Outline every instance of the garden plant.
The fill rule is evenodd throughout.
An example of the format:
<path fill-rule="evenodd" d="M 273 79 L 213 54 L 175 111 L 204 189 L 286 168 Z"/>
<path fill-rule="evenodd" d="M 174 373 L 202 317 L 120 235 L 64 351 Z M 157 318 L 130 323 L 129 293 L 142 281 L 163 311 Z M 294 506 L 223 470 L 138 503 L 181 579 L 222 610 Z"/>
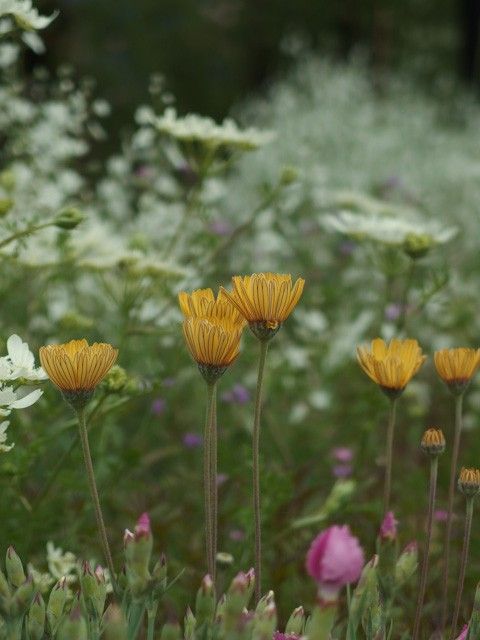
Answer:
<path fill-rule="evenodd" d="M 339 70 L 306 54 L 289 77 L 237 110 L 249 126 L 176 111 L 157 76 L 149 105 L 141 105 L 118 153 L 104 162 L 92 151 L 103 143 L 110 107 L 92 81 L 77 79 L 74 70 L 63 68 L 52 78 L 40 67 L 27 82 L 23 69 L 24 50 L 43 51 L 42 33 L 57 16 L 42 16 L 29 0 L 0 0 L 0 243 L 2 306 L 0 377 L 0 541 L 6 557 L 0 568 L 0 640 L 396 640 L 475 640 L 480 638 L 480 556 L 474 500 L 480 491 L 480 448 L 475 436 L 480 398 L 474 379 L 480 364 L 478 305 L 477 173 L 480 111 L 467 98 L 451 107 L 458 119 L 448 127 L 431 101 L 398 80 L 380 104 L 370 95 L 361 65 Z M 433 133 L 430 154 L 419 143 L 425 128 Z M 395 158 L 395 176 L 382 166 L 382 155 Z M 454 151 L 464 164 L 460 176 L 450 163 Z M 341 124 L 351 118 L 354 126 L 347 136 Z"/>

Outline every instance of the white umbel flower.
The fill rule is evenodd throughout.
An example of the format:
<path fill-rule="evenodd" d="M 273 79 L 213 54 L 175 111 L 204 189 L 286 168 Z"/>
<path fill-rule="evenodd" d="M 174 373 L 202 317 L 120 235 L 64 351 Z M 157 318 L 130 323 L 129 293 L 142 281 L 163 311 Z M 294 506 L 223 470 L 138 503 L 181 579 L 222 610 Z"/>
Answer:
<path fill-rule="evenodd" d="M 56 16 L 56 13 L 48 17 L 40 15 L 37 9 L 32 6 L 32 0 L 0 0 L 0 17 L 10 15 L 14 17 L 19 27 L 26 30 L 42 29 L 48 26 Z"/>

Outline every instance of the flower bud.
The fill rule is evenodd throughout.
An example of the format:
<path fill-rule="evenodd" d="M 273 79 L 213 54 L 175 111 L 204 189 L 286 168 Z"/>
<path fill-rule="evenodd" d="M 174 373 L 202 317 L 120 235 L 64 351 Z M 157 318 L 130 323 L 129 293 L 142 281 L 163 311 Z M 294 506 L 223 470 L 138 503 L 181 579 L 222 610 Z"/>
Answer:
<path fill-rule="evenodd" d="M 239 615 L 248 604 L 251 597 L 250 582 L 250 577 L 243 572 L 239 572 L 233 579 L 229 587 L 226 595 L 227 597 L 226 608 L 228 611 L 228 615 Z"/>
<path fill-rule="evenodd" d="M 305 622 L 305 613 L 303 607 L 299 605 L 292 613 L 287 623 L 285 630 L 287 634 L 293 634 L 302 635 Z"/>
<path fill-rule="evenodd" d="M 464 495 L 468 497 L 472 497 L 476 495 L 480 490 L 480 470 L 476 468 L 465 468 L 464 466 L 461 470 L 458 481 L 458 488 Z"/>
<path fill-rule="evenodd" d="M 45 603 L 40 593 L 37 593 L 30 607 L 28 616 L 27 625 L 29 640 L 41 640 L 44 638 L 45 630 L 46 608 Z"/>
<path fill-rule="evenodd" d="M 67 596 L 66 579 L 64 576 L 52 589 L 48 602 L 47 609 L 47 616 L 48 624 L 51 634 L 54 635 L 58 629 L 60 623 L 63 616 Z"/>
<path fill-rule="evenodd" d="M 435 457 L 441 454 L 445 451 L 446 444 L 444 435 L 441 429 L 433 428 L 428 428 L 424 433 L 422 437 L 421 444 L 421 448 L 424 453 L 432 457 Z"/>
<path fill-rule="evenodd" d="M 126 530 L 124 538 L 126 565 L 126 572 L 129 586 L 134 594 L 140 594 L 147 588 L 150 578 L 149 568 L 153 545 L 153 538 L 151 532 L 149 515 L 145 513 L 140 516 L 133 534 L 130 530 Z"/>
<path fill-rule="evenodd" d="M 397 587 L 400 587 L 407 583 L 417 570 L 418 566 L 418 544 L 414 541 L 408 544 L 398 558 L 395 569 L 395 578 Z"/>
<path fill-rule="evenodd" d="M 152 574 L 152 578 L 155 583 L 157 592 L 162 593 L 166 589 L 168 580 L 168 568 L 166 556 L 163 553 L 160 558 L 156 563 L 153 569 Z"/>
<path fill-rule="evenodd" d="M 105 640 L 127 640 L 127 635 L 128 627 L 123 613 L 120 607 L 115 604 L 110 604 L 105 613 Z"/>
<path fill-rule="evenodd" d="M 287 186 L 293 183 L 298 179 L 299 175 L 298 171 L 295 167 L 291 166 L 283 166 L 280 176 L 280 184 L 283 186 Z"/>
<path fill-rule="evenodd" d="M 379 558 L 375 554 L 372 559 L 365 565 L 353 594 L 350 612 L 355 630 L 357 629 L 364 614 L 374 601 L 376 596 L 378 581 L 378 572 Z"/>
<path fill-rule="evenodd" d="M 10 584 L 14 587 L 18 587 L 24 583 L 26 579 L 26 577 L 21 560 L 17 554 L 13 546 L 11 546 L 7 549 L 6 558 L 6 568 L 8 580 Z"/>
<path fill-rule="evenodd" d="M 253 622 L 253 627 L 252 640 L 271 640 L 272 637 L 277 627 L 277 615 L 276 606 L 273 600 L 273 592 L 269 592 L 272 594 L 272 598 L 265 607 L 259 610 L 257 608 Z"/>
<path fill-rule="evenodd" d="M 213 619 L 215 608 L 215 595 L 213 581 L 208 573 L 203 579 L 200 587 L 197 593 L 195 611 L 197 622 L 199 626 L 205 623 L 210 623 Z"/>
<path fill-rule="evenodd" d="M 55 218 L 53 222 L 54 226 L 66 230 L 71 230 L 75 228 L 82 222 L 87 218 L 82 212 L 75 208 L 71 207 L 72 208 L 66 208 L 59 212 Z"/>
<path fill-rule="evenodd" d="M 427 234 L 420 234 L 410 233 L 405 237 L 403 248 L 406 254 L 413 259 L 418 259 L 424 257 L 433 246 L 433 241 L 431 236 Z"/>
<path fill-rule="evenodd" d="M 195 640 L 196 619 L 193 613 L 188 606 L 184 621 L 184 640 Z"/>
<path fill-rule="evenodd" d="M 388 511 L 385 516 L 381 525 L 379 534 L 381 541 L 392 541 L 396 540 L 397 534 L 397 528 L 398 522 L 395 518 L 393 511 Z"/>
<path fill-rule="evenodd" d="M 17 588 L 12 598 L 10 608 L 12 616 L 20 616 L 26 613 L 31 604 L 34 593 L 33 579 L 30 575 L 25 582 Z"/>
<path fill-rule="evenodd" d="M 88 640 L 87 628 L 87 624 L 81 613 L 80 607 L 76 606 L 72 610 L 68 617 L 65 618 L 62 622 L 57 636 L 58 640 Z"/>
<path fill-rule="evenodd" d="M 103 615 L 107 591 L 105 576 L 102 568 L 98 566 L 93 573 L 88 562 L 84 562 L 82 566 L 82 571 L 80 581 L 83 595 L 89 616 L 94 618 L 100 620 Z"/>

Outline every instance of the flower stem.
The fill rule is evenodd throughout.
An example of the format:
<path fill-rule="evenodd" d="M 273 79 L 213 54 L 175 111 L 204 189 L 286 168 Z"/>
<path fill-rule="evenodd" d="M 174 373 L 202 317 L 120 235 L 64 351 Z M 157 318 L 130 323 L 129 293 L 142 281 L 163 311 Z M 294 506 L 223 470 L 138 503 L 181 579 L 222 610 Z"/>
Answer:
<path fill-rule="evenodd" d="M 438 468 L 438 456 L 433 456 L 430 461 L 430 477 L 427 524 L 427 530 L 422 569 L 420 581 L 419 592 L 413 632 L 413 640 L 417 640 L 419 636 L 420 624 L 423 609 L 428 571 L 430 547 L 431 544 L 433 519 L 436 495 Z"/>
<path fill-rule="evenodd" d="M 214 567 L 213 558 L 213 541 L 212 518 L 213 514 L 212 503 L 212 456 L 211 433 L 211 426 L 213 414 L 213 409 L 215 401 L 215 385 L 207 383 L 207 400 L 206 415 L 204 433 L 204 491 L 205 513 L 205 534 L 206 550 L 207 570 L 209 575 L 213 578 Z"/>
<path fill-rule="evenodd" d="M 456 635 L 455 631 L 457 626 L 463 591 L 468 555 L 473 515 L 474 498 L 470 495 L 466 500 L 466 508 L 465 527 L 463 545 L 461 558 L 460 571 L 457 590 L 454 613 L 450 635 L 450 639 L 454 640 Z"/>
<path fill-rule="evenodd" d="M 111 582 L 115 593 L 117 590 L 115 571 L 109 545 L 97 487 L 95 477 L 89 444 L 85 412 L 85 408 L 77 409 L 78 424 L 84 459 L 91 496 L 93 502 L 97 524 L 106 562 L 109 570 Z"/>
<path fill-rule="evenodd" d="M 211 466 L 210 475 L 211 515 L 211 541 L 212 565 L 213 573 L 211 574 L 214 584 L 216 580 L 216 561 L 217 549 L 218 527 L 218 487 L 217 483 L 218 467 L 218 448 L 216 398 L 217 383 L 212 384 L 213 393 L 209 424 L 210 442 L 210 462 Z"/>
<path fill-rule="evenodd" d="M 390 406 L 387 432 L 386 455 L 386 468 L 385 473 L 384 496 L 384 515 L 388 512 L 390 504 L 391 490 L 392 463 L 393 453 L 393 447 L 396 413 L 396 408 L 397 398 L 392 398 L 390 401 Z"/>
<path fill-rule="evenodd" d="M 450 552 L 450 548 L 452 529 L 453 504 L 454 500 L 460 442 L 462 427 L 462 417 L 463 393 L 455 397 L 455 417 L 454 440 L 450 472 L 450 478 L 448 500 L 446 531 L 444 553 L 444 563 L 442 581 L 442 598 L 441 621 L 441 626 L 440 630 L 442 635 L 445 628 L 447 613 L 448 580 L 449 574 Z"/>
<path fill-rule="evenodd" d="M 268 341 L 260 341 L 260 351 L 256 392 L 253 431 L 253 490 L 254 512 L 255 561 L 255 601 L 257 605 L 262 593 L 261 580 L 261 515 L 260 492 L 259 444 L 260 440 L 260 424 L 263 386 L 265 366 L 268 349 Z"/>

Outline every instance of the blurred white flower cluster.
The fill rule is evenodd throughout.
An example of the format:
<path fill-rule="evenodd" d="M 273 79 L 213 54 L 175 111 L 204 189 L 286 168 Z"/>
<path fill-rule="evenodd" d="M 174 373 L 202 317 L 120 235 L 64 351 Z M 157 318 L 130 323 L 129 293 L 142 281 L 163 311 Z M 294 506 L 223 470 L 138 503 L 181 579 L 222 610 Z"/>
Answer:
<path fill-rule="evenodd" d="M 0 18 L 4 16 L 10 15 L 14 17 L 19 27 L 27 30 L 42 29 L 48 26 L 56 16 L 54 15 L 48 17 L 40 15 L 37 9 L 32 6 L 32 0 L 0 0 Z"/>
<path fill-rule="evenodd" d="M 32 405 L 39 399 L 43 392 L 39 388 L 29 392 L 27 388 L 28 383 L 36 383 L 48 377 L 41 367 L 35 367 L 34 357 L 27 344 L 23 342 L 18 335 L 11 335 L 7 342 L 7 355 L 0 358 L 0 416 L 4 417 L 9 415 L 12 410 L 26 408 Z M 7 444 L 7 429 L 9 425 L 9 421 L 1 421 L 0 426 L 0 452 L 8 452 L 14 444 Z"/>

